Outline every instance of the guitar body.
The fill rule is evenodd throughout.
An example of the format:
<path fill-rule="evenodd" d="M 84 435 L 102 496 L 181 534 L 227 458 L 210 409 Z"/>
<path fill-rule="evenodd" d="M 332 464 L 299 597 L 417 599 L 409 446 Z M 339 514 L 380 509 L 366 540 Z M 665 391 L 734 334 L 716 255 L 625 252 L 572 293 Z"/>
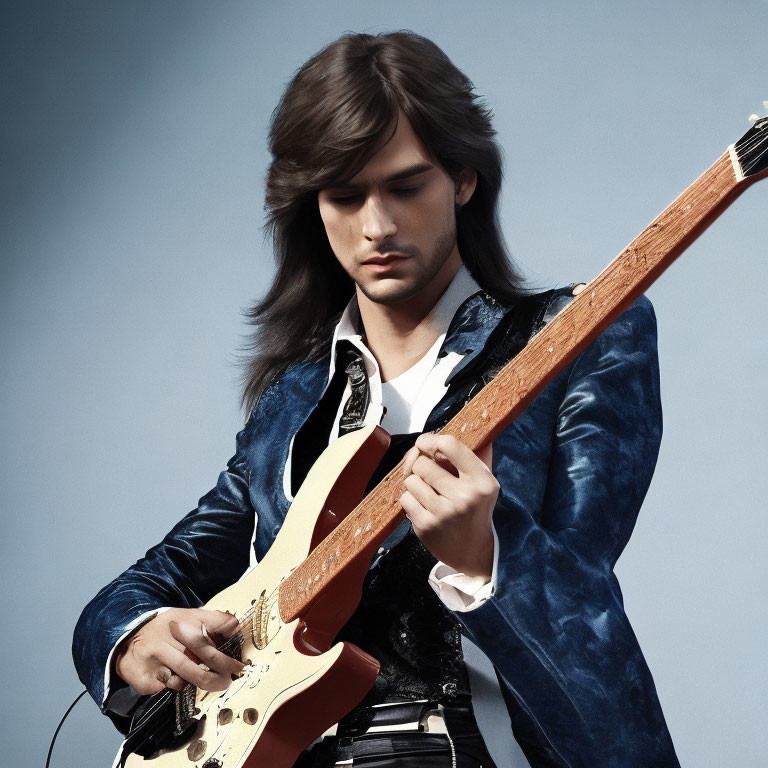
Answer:
<path fill-rule="evenodd" d="M 373 685 L 380 663 L 350 643 L 330 644 L 358 604 L 364 578 L 376 548 L 363 546 L 333 590 L 324 592 L 303 617 L 285 623 L 281 617 L 278 598 L 280 584 L 359 502 L 367 483 L 389 444 L 389 435 L 378 427 L 370 426 L 336 440 L 317 460 L 299 491 L 274 542 L 264 559 L 240 580 L 211 599 L 204 607 L 234 613 L 240 620 L 241 658 L 246 665 L 243 675 L 222 692 L 195 691 L 196 728 L 183 745 L 146 758 L 131 753 L 124 764 L 129 768 L 139 768 L 149 763 L 160 768 L 207 766 L 218 768 L 290 768 L 302 750 L 357 705 Z"/>

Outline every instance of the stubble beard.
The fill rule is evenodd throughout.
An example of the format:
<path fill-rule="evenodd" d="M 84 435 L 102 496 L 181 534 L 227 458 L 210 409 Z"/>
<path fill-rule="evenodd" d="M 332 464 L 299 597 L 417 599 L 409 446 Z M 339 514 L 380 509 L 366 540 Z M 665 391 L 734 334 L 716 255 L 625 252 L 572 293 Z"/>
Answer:
<path fill-rule="evenodd" d="M 357 289 L 371 302 L 390 305 L 409 300 L 418 294 L 431 284 L 452 254 L 457 241 L 455 219 L 452 219 L 435 241 L 432 251 L 432 257 L 428 260 L 424 260 L 417 249 L 404 245 L 392 244 L 391 250 L 403 252 L 415 259 L 421 268 L 406 281 L 394 279 L 374 280 L 368 285 L 356 282 Z"/>

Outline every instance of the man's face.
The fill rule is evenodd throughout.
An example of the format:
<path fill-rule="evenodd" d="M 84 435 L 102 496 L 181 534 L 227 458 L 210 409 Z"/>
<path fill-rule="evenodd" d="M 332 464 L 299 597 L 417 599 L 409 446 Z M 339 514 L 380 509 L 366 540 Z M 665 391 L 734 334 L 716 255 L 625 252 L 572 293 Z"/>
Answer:
<path fill-rule="evenodd" d="M 456 241 L 455 205 L 467 202 L 474 190 L 476 177 L 473 171 L 462 172 L 458 186 L 436 162 L 416 135 L 406 117 L 401 113 L 396 130 L 391 140 L 371 158 L 361 171 L 348 182 L 318 192 L 319 210 L 331 247 L 340 263 L 355 283 L 359 293 L 374 303 L 393 304 L 411 299 L 434 301 L 447 286 L 461 264 Z"/>

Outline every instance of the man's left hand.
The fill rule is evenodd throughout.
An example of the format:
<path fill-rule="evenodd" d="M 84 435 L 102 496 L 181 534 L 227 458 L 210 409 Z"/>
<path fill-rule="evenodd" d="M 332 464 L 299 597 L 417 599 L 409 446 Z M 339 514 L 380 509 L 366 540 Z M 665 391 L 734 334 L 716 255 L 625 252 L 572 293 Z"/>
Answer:
<path fill-rule="evenodd" d="M 451 435 L 423 434 L 417 440 L 414 447 L 405 457 L 405 493 L 400 497 L 400 502 L 412 524 L 415 533 L 436 558 L 457 571 L 470 576 L 481 576 L 490 581 L 492 574 L 494 546 L 491 519 L 500 487 L 491 471 L 492 445 L 488 445 L 478 456 Z"/>

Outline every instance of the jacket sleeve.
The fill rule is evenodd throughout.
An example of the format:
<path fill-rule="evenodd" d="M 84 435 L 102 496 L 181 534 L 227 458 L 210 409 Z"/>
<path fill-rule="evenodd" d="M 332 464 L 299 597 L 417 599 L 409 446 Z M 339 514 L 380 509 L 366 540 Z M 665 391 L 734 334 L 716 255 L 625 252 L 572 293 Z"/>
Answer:
<path fill-rule="evenodd" d="M 149 550 L 145 556 L 101 590 L 82 612 L 75 629 L 73 644 L 73 655 L 78 674 L 97 704 L 105 711 L 106 700 L 113 691 L 105 691 L 105 668 L 112 649 L 131 624 L 144 614 L 166 606 L 196 608 L 243 575 L 250 563 L 250 549 L 257 517 L 248 494 L 248 473 L 245 456 L 249 428 L 247 424 L 237 437 L 237 452 L 220 475 L 216 486 L 199 501 L 198 507 L 181 520 L 158 545 Z M 107 712 L 119 728 L 125 729 L 127 722 L 113 713 Z"/>
<path fill-rule="evenodd" d="M 506 484 L 504 451 L 494 451 L 494 470 L 502 487 L 494 518 L 500 545 L 497 588 L 493 596 L 475 610 L 456 614 L 475 643 L 488 655 L 496 668 L 512 715 L 515 734 L 532 765 L 665 767 L 678 765 L 649 671 L 625 613 L 613 566 L 629 538 L 655 466 L 661 435 L 661 418 L 655 320 L 650 302 L 643 297 L 618 319 L 561 375 L 568 377 L 558 412 L 546 487 L 541 510 L 524 510 Z"/>

